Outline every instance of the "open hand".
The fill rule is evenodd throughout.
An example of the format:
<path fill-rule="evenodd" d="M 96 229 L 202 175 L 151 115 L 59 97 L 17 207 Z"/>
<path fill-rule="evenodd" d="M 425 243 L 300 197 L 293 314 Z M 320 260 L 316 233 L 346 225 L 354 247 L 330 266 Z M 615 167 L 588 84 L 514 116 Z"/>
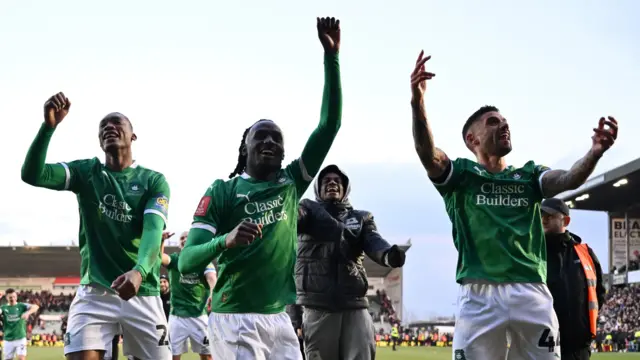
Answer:
<path fill-rule="evenodd" d="M 51 97 L 45 102 L 44 107 L 44 118 L 46 125 L 51 128 L 55 128 L 68 114 L 71 103 L 67 97 L 61 92 L 59 92 Z"/>
<path fill-rule="evenodd" d="M 326 17 L 324 18 L 317 18 L 317 24 L 318 36 L 326 53 L 338 53 L 340 46 L 340 21 L 332 17 Z"/>
<path fill-rule="evenodd" d="M 24 312 L 21 316 L 22 319 L 27 320 L 29 319 L 30 315 L 31 314 L 29 314 L 25 312 L 25 314 Z"/>
<path fill-rule="evenodd" d="M 250 244 L 257 238 L 262 236 L 262 224 L 256 224 L 251 222 L 243 221 L 226 236 L 225 240 L 225 244 L 226 248 L 233 248 L 237 246 L 245 246 Z"/>
<path fill-rule="evenodd" d="M 618 132 L 618 124 L 616 119 L 609 115 L 607 118 L 601 117 L 598 124 L 598 127 L 593 129 L 594 133 L 592 137 L 592 152 L 598 156 L 602 156 L 615 142 L 617 138 Z"/>
<path fill-rule="evenodd" d="M 427 61 L 431 59 L 431 56 L 424 56 L 424 51 L 421 51 L 418 58 L 416 62 L 415 68 L 411 74 L 411 84 L 412 96 L 413 100 L 422 100 L 427 86 L 427 80 L 431 80 L 436 74 L 426 71 L 425 65 Z"/>
<path fill-rule="evenodd" d="M 135 296 L 136 296 L 139 289 L 142 281 L 142 277 L 139 271 L 135 270 L 130 270 L 113 281 L 111 288 L 115 290 L 122 299 L 126 301 Z"/>

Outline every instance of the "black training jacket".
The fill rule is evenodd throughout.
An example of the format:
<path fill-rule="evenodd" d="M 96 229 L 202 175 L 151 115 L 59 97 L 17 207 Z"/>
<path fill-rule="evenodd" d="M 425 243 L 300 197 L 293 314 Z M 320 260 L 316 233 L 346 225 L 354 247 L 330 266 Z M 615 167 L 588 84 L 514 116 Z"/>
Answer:
<path fill-rule="evenodd" d="M 591 339 L 588 310 L 587 282 L 581 262 L 574 248 L 574 244 L 583 242 L 580 237 L 568 231 L 560 234 L 546 234 L 547 260 L 547 283 L 554 300 L 554 308 L 559 320 L 560 330 L 560 345 L 562 352 L 572 352 L 590 346 Z M 589 253 L 594 263 L 597 280 L 596 291 L 600 309 L 604 303 L 605 291 L 601 266 L 598 259 L 590 247 Z"/>
<path fill-rule="evenodd" d="M 368 288 L 368 280 L 363 264 L 365 254 L 377 263 L 384 266 L 384 255 L 392 247 L 377 231 L 372 214 L 366 211 L 354 210 L 347 200 L 350 187 L 347 176 L 333 164 L 320 171 L 318 179 L 329 170 L 340 173 L 343 177 L 345 190 L 344 200 L 337 203 L 326 203 L 304 199 L 300 204 L 298 222 L 298 247 L 295 277 L 297 292 L 297 304 L 333 312 L 354 309 L 368 308 L 368 301 L 366 295 Z M 318 181 L 315 185 L 316 195 L 320 186 Z"/>

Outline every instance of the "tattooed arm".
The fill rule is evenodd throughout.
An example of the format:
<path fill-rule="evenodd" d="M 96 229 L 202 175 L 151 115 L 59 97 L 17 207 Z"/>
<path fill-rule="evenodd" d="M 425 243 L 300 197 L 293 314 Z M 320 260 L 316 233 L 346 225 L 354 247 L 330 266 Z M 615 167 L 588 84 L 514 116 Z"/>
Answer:
<path fill-rule="evenodd" d="M 568 190 L 573 190 L 584 184 L 591 174 L 602 155 L 598 155 L 590 150 L 587 154 L 573 165 L 570 170 L 550 170 L 543 174 L 541 180 L 541 186 L 542 192 L 545 198 L 549 198 Z"/>
<path fill-rule="evenodd" d="M 432 132 L 428 122 L 424 101 L 420 101 L 412 100 L 413 126 L 412 124 L 413 131 L 414 145 L 421 162 L 426 170 L 430 178 L 435 179 L 441 177 L 445 172 L 450 164 L 450 160 L 446 154 L 441 150 L 435 147 Z"/>
<path fill-rule="evenodd" d="M 429 176 L 432 180 L 447 176 L 446 173 L 451 170 L 451 161 L 444 152 L 434 146 L 433 136 L 428 121 L 424 101 L 424 96 L 427 85 L 427 81 L 433 78 L 435 74 L 425 71 L 425 64 L 432 56 L 424 56 L 423 50 L 417 59 L 415 67 L 411 75 L 411 82 L 412 98 L 411 102 L 413 118 L 412 125 L 414 142 L 414 146 L 421 161 Z"/>

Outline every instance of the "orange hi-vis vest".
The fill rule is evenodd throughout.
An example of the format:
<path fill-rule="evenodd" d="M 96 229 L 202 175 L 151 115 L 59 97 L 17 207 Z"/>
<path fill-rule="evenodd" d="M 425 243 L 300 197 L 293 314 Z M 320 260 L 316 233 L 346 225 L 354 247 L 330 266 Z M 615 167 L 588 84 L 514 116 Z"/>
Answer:
<path fill-rule="evenodd" d="M 588 246 L 585 244 L 576 244 L 574 247 L 582 264 L 587 282 L 588 306 L 590 329 L 591 334 L 594 339 L 596 336 L 596 330 L 599 304 L 598 303 L 596 287 L 597 285 L 597 278 L 592 257 L 589 255 Z"/>

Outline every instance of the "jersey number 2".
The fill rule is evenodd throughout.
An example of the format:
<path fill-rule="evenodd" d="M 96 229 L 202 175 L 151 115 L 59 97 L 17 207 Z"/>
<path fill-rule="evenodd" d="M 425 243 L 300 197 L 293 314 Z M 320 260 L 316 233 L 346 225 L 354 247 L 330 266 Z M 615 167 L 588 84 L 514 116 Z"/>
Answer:
<path fill-rule="evenodd" d="M 549 352 L 554 352 L 554 349 L 556 345 L 556 342 L 553 335 L 549 335 L 551 334 L 551 330 L 547 328 L 548 329 L 544 329 L 538 342 L 538 346 L 541 348 L 548 348 Z"/>
<path fill-rule="evenodd" d="M 162 325 L 156 325 L 156 330 L 160 330 L 162 331 L 158 344 L 158 346 L 168 346 L 169 344 L 168 340 L 167 339 L 167 328 L 166 326 L 161 324 Z"/>

